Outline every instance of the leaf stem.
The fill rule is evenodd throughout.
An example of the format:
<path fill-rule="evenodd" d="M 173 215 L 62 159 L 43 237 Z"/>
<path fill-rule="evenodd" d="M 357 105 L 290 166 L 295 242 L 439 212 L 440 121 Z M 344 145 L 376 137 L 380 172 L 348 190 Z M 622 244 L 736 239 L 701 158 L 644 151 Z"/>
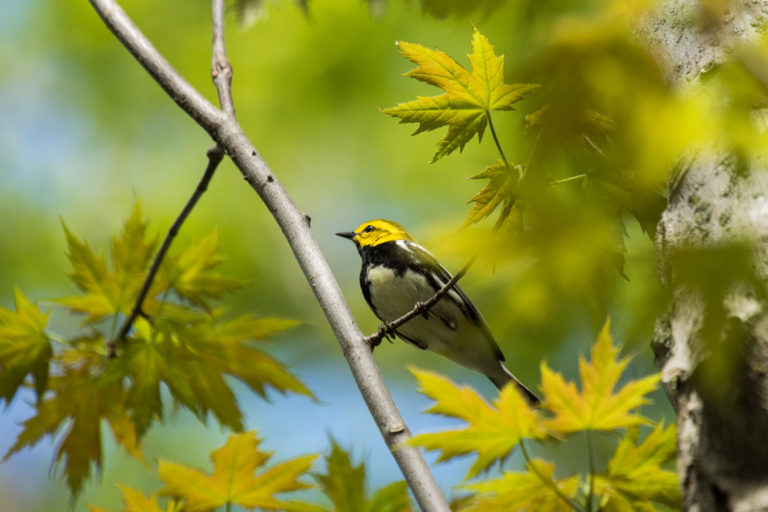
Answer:
<path fill-rule="evenodd" d="M 527 161 L 522 169 L 520 177 L 522 179 L 525 175 L 530 167 L 535 155 L 538 148 L 539 144 L 543 131 L 543 127 L 539 129 L 538 133 L 534 142 L 529 156 Z"/>
<path fill-rule="evenodd" d="M 593 489 L 595 474 L 595 468 L 593 435 L 591 430 L 586 430 L 585 432 L 587 444 L 589 472 L 589 492 L 586 499 L 586 512 L 592 512 L 593 507 L 594 493 Z"/>
<path fill-rule="evenodd" d="M 602 157 L 605 158 L 605 155 L 603 151 L 592 141 L 590 137 L 585 134 L 580 135 L 586 143 Z"/>
<path fill-rule="evenodd" d="M 521 438 L 518 444 L 529 468 L 536 476 L 560 498 L 564 501 L 576 512 L 584 512 L 581 506 L 574 500 L 565 495 L 550 478 L 546 477 L 538 471 L 528 453 L 524 443 L 524 439 Z"/>
<path fill-rule="evenodd" d="M 112 316 L 112 321 L 109 334 L 110 338 L 114 337 L 117 326 L 118 317 L 120 313 L 119 308 L 114 313 Z"/>
<path fill-rule="evenodd" d="M 558 180 L 553 181 L 548 183 L 548 186 L 553 186 L 573 181 L 580 180 L 586 178 L 586 174 L 582 174 L 576 175 L 565 178 Z"/>
<path fill-rule="evenodd" d="M 486 113 L 490 130 L 495 143 L 501 157 L 510 175 L 514 174 L 513 173 L 512 168 L 506 157 L 504 152 L 502 148 L 493 123 L 491 114 L 490 110 L 486 110 Z M 519 179 L 519 173 L 517 177 Z"/>

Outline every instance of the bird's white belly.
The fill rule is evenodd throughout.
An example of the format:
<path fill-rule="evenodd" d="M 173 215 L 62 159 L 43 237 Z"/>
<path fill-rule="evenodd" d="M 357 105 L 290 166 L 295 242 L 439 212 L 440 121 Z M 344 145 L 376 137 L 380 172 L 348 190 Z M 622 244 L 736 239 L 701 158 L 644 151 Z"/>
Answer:
<path fill-rule="evenodd" d="M 375 307 L 377 316 L 383 320 L 390 322 L 400 317 L 412 309 L 417 302 L 424 302 L 433 296 L 436 291 L 424 276 L 408 269 L 399 277 L 394 270 L 384 267 L 374 267 L 369 273 L 371 301 Z M 458 332 L 457 327 L 461 325 L 463 316 L 461 309 L 453 302 L 444 298 L 430 310 L 425 319 L 421 314 L 399 328 L 398 332 L 420 344 L 426 345 L 428 349 L 443 354 L 456 346 Z"/>
<path fill-rule="evenodd" d="M 391 321 L 401 316 L 412 309 L 416 302 L 425 301 L 434 295 L 435 291 L 421 274 L 408 270 L 401 276 L 397 276 L 394 270 L 382 266 L 372 267 L 369 273 L 371 300 L 375 307 L 378 315 L 385 321 Z"/>

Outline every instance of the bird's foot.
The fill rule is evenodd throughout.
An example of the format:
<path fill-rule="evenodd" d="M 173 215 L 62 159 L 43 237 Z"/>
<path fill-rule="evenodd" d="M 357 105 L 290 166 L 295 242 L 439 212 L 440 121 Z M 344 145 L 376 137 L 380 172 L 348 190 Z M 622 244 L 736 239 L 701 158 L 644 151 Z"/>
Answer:
<path fill-rule="evenodd" d="M 380 340 L 387 339 L 391 342 L 396 338 L 395 331 L 391 324 L 383 320 L 378 329 L 378 336 Z"/>
<path fill-rule="evenodd" d="M 430 312 L 426 307 L 426 303 L 424 302 L 419 301 L 414 304 L 414 310 L 418 313 L 422 315 L 424 319 L 428 319 L 429 314 Z"/>
<path fill-rule="evenodd" d="M 379 346 L 384 339 L 389 339 L 390 343 L 394 340 L 396 336 L 394 332 L 394 328 L 387 322 L 382 322 L 378 329 L 376 333 L 372 335 L 365 338 L 364 340 L 370 347 L 372 352 L 377 346 Z"/>

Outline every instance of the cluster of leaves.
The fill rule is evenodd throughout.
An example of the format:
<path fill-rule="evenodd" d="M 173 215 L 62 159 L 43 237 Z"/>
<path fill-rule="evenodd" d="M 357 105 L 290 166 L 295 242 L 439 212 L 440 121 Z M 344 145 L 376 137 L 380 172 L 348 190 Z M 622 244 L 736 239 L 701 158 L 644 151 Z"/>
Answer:
<path fill-rule="evenodd" d="M 121 486 L 126 512 L 136 511 L 157 512 L 210 512 L 234 505 L 250 510 L 282 510 L 297 512 L 412 512 L 405 482 L 396 482 L 380 489 L 371 496 L 367 496 L 365 486 L 365 468 L 363 464 L 354 465 L 348 453 L 333 440 L 330 452 L 325 458 L 325 473 L 309 473 L 316 455 L 303 456 L 265 468 L 273 454 L 259 449 L 261 439 L 252 431 L 230 436 L 225 445 L 211 453 L 213 471 L 210 475 L 202 471 L 169 461 L 159 460 L 158 477 L 165 485 L 159 492 L 148 497 L 133 489 Z M 332 507 L 279 498 L 275 495 L 316 488 L 331 502 Z M 158 502 L 158 495 L 169 497 L 164 510 Z M 106 512 L 104 508 L 91 506 L 91 512 Z M 307 482 L 307 475 L 315 479 L 316 485 Z"/>
<path fill-rule="evenodd" d="M 584 511 L 599 510 L 609 511 L 657 510 L 656 504 L 679 508 L 680 500 L 676 473 L 664 468 L 675 459 L 675 428 L 658 424 L 641 440 L 638 427 L 652 423 L 637 413 L 637 409 L 648 402 L 647 394 L 657 388 L 659 376 L 653 375 L 628 382 L 616 389 L 630 358 L 619 359 L 606 323 L 593 348 L 590 363 L 581 357 L 579 363 L 581 390 L 543 363 L 541 367 L 543 402 L 540 408 L 531 408 L 514 386 L 505 386 L 492 406 L 472 389 L 457 386 L 448 379 L 428 372 L 413 370 L 422 392 L 436 402 L 428 412 L 462 420 L 467 426 L 453 430 L 418 435 L 411 441 L 430 450 L 440 450 L 440 461 L 471 454 L 477 456 L 467 475 L 469 479 L 506 459 L 518 445 L 527 461 L 524 472 L 504 472 L 501 477 L 463 485 L 474 495 L 463 503 L 461 511 L 513 511 L 517 510 Z M 584 457 L 591 462 L 584 475 L 556 476 L 554 463 L 529 456 L 527 441 L 558 443 L 572 436 L 585 433 L 589 441 L 587 449 L 592 450 L 592 437 L 595 432 L 624 433 L 604 471 L 598 471 L 591 452 Z"/>
<path fill-rule="evenodd" d="M 554 306 L 560 297 L 586 297 L 595 324 L 603 319 L 618 277 L 624 274 L 627 229 L 624 221 L 631 216 L 651 239 L 666 203 L 666 185 L 692 152 L 714 148 L 731 150 L 746 161 L 765 152 L 766 138 L 755 111 L 765 105 L 765 93 L 736 60 L 707 73 L 703 80 L 680 87 L 672 85 L 642 37 L 638 37 L 658 3 L 652 0 L 631 0 L 572 4 L 510 7 L 504 13 L 517 12 L 533 29 L 518 37 L 526 41 L 525 62 L 515 63 L 514 75 L 543 86 L 507 82 L 504 55 L 498 56 L 486 37 L 475 27 L 472 39 L 471 68 L 466 68 L 446 53 L 410 43 L 399 43 L 401 53 L 418 66 L 404 75 L 443 89 L 441 96 L 421 97 L 382 111 L 407 123 L 418 123 L 417 133 L 447 127 L 447 132 L 438 143 L 433 162 L 466 145 L 476 134 L 479 141 L 488 125 L 500 158 L 470 178 L 488 181 L 469 201 L 472 205 L 464 223 L 465 228 L 497 214 L 493 232 L 503 229 L 503 243 L 493 241 L 480 245 L 495 248 L 491 257 L 527 269 L 517 276 L 516 297 L 525 289 L 541 299 L 530 315 Z M 497 133 L 492 120 L 499 110 L 510 110 L 526 97 L 531 106 L 521 120 L 519 132 Z M 479 243 L 465 232 L 462 236 L 440 237 L 458 242 L 452 249 L 466 257 L 475 252 Z M 652 317 L 658 303 L 655 290 L 648 288 L 642 315 Z M 446 1 L 438 14 L 463 14 L 471 7 Z M 702 22 L 693 8 L 692 13 L 675 13 L 692 26 Z M 509 144 L 517 152 L 508 159 L 503 147 Z M 715 30 L 716 23 L 703 24 L 701 31 Z M 520 310 L 518 318 L 529 315 Z"/>
<path fill-rule="evenodd" d="M 591 297 L 593 319 L 604 318 L 606 298 L 616 274 L 605 269 L 617 268 L 623 276 L 624 234 L 622 211 L 631 211 L 651 235 L 666 201 L 654 188 L 607 167 L 605 151 L 599 146 L 609 144 L 615 122 L 592 108 L 582 106 L 575 118 L 564 121 L 569 115 L 554 100 L 539 106 L 538 110 L 525 116 L 526 131 L 530 138 L 529 151 L 520 164 L 510 163 L 502 147 L 502 139 L 493 126 L 492 112 L 513 110 L 513 106 L 540 86 L 527 83 L 505 84 L 504 57 L 496 54 L 488 39 L 475 26 L 472 40 L 471 73 L 444 52 L 409 43 L 399 43 L 400 53 L 419 66 L 405 74 L 443 89 L 445 93 L 434 97 L 423 97 L 382 111 L 407 123 L 419 123 L 416 133 L 448 126 L 448 132 L 438 143 L 432 162 L 466 145 L 476 134 L 479 141 L 489 126 L 500 159 L 469 179 L 487 180 L 487 184 L 468 201 L 473 204 L 462 227 L 466 228 L 499 212 L 493 231 L 504 228 L 509 247 L 499 248 L 492 258 L 521 258 L 526 251 L 515 246 L 535 247 L 540 275 L 533 277 L 534 281 L 551 282 L 552 295 L 570 294 Z M 580 239 L 582 253 L 577 260 L 586 260 L 586 265 L 564 265 L 562 260 L 573 251 L 573 239 Z M 580 268 L 562 280 L 553 277 L 574 266 Z M 459 237 L 451 237 L 468 247 L 478 246 Z M 553 136 L 559 141 L 554 152 L 549 146 Z M 576 188 L 565 183 L 582 185 Z"/>
<path fill-rule="evenodd" d="M 116 325 L 133 309 L 157 241 L 147 235 L 147 222 L 137 204 L 120 233 L 111 240 L 111 263 L 64 227 L 71 266 L 70 277 L 81 293 L 52 301 L 58 306 L 83 318 L 82 328 L 70 337 L 55 335 L 49 329 L 49 315 L 27 299 L 20 290 L 15 290 L 16 312 L 0 309 L 0 398 L 9 404 L 30 376 L 36 393 L 35 414 L 26 420 L 7 457 L 50 436 L 60 436 L 53 459 L 63 463 L 63 473 L 74 496 L 81 490 L 93 467 L 102 466 L 102 425 L 108 425 L 117 443 L 133 456 L 142 459 L 140 440 L 154 422 L 163 420 L 163 385 L 175 403 L 190 410 L 203 422 L 212 414 L 222 426 L 242 431 L 242 414 L 226 377 L 237 378 L 262 397 L 269 388 L 282 393 L 291 392 L 312 396 L 307 387 L 254 343 L 297 325 L 293 320 L 244 316 L 229 318 L 226 309 L 211 305 L 240 284 L 214 270 L 221 261 L 217 231 L 170 255 L 163 263 L 142 309 L 147 318 L 138 318 L 130 335 L 121 342 L 117 358 L 108 359 L 106 345 L 115 335 Z"/>

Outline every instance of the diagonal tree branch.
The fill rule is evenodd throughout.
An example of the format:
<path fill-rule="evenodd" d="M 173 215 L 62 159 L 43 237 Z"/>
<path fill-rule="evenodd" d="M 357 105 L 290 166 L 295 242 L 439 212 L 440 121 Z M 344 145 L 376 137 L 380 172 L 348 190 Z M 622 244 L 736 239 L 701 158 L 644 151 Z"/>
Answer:
<path fill-rule="evenodd" d="M 181 77 L 178 73 L 152 45 L 114 0 L 90 0 L 93 7 L 116 37 L 180 107 L 206 130 L 221 149 L 229 155 L 246 180 L 259 195 L 280 227 L 341 346 L 363 398 L 422 510 L 448 512 L 449 508 L 432 475 L 430 470 L 417 448 L 404 444 L 411 436 L 410 432 L 387 390 L 369 347 L 363 340 L 363 336 L 324 257 L 310 231 L 308 217 L 297 208 L 290 196 L 261 157 L 231 113 L 217 109 Z"/>

